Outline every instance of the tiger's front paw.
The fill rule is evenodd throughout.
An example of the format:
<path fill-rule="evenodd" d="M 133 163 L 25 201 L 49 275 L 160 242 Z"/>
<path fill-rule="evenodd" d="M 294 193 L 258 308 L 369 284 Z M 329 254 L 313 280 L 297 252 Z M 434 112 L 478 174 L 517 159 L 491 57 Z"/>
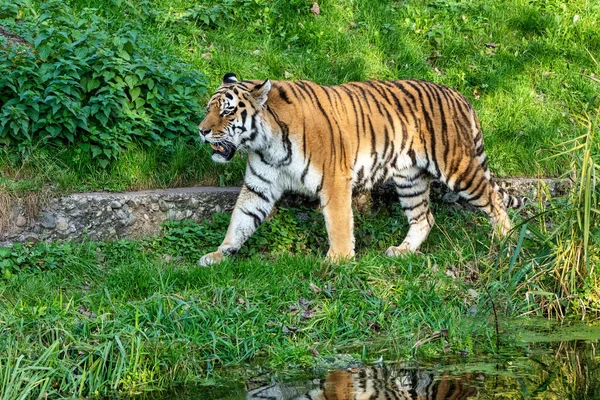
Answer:
<path fill-rule="evenodd" d="M 385 252 L 386 255 L 392 257 L 397 257 L 412 252 L 408 245 L 403 244 L 399 246 L 392 246 L 388 248 Z"/>
<path fill-rule="evenodd" d="M 330 261 L 335 263 L 340 262 L 340 261 L 354 258 L 355 254 L 354 250 L 351 250 L 347 252 L 341 252 L 333 251 L 331 248 L 327 253 L 326 258 Z"/>
<path fill-rule="evenodd" d="M 201 257 L 198 263 L 200 266 L 205 267 L 216 264 L 222 261 L 223 259 L 223 255 L 221 251 L 217 249 L 217 251 L 209 253 Z"/>

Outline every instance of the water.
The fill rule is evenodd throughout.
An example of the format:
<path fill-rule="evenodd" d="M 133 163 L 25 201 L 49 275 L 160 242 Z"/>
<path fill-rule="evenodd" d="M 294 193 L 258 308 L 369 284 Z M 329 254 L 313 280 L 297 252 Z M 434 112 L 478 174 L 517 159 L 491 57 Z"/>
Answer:
<path fill-rule="evenodd" d="M 183 389 L 160 399 L 247 400 L 365 400 L 404 399 L 570 399 L 577 400 L 600 399 L 600 358 L 595 350 L 600 336 L 600 327 L 578 325 L 562 328 L 550 327 L 542 323 L 535 328 L 522 329 L 515 342 L 504 346 L 505 350 L 493 358 L 474 360 L 467 356 L 449 356 L 434 363 L 408 364 L 383 362 L 365 366 L 348 366 L 330 371 L 301 373 L 294 376 L 258 375 L 222 383 L 217 387 Z"/>

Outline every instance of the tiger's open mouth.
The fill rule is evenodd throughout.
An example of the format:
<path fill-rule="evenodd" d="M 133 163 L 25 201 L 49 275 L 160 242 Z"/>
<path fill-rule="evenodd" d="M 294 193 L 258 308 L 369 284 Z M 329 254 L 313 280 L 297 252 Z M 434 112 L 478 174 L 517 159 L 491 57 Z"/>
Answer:
<path fill-rule="evenodd" d="M 236 150 L 236 148 L 232 145 L 228 143 L 224 142 L 222 143 L 214 143 L 216 144 L 211 143 L 210 145 L 213 150 L 213 155 L 217 154 L 227 161 L 231 160 L 235 154 Z"/>

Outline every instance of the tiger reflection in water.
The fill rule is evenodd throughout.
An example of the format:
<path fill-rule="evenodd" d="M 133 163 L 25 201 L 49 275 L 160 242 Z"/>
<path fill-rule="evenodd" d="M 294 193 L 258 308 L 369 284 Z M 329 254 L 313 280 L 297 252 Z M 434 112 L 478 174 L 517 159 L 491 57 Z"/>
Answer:
<path fill-rule="evenodd" d="M 247 400 L 406 400 L 438 400 L 447 399 L 458 400 L 476 398 L 478 393 L 477 389 L 456 378 L 451 378 L 415 370 L 392 370 L 382 367 L 374 367 L 362 369 L 338 370 L 330 374 L 312 389 L 276 384 L 261 387 L 248 392 Z"/>

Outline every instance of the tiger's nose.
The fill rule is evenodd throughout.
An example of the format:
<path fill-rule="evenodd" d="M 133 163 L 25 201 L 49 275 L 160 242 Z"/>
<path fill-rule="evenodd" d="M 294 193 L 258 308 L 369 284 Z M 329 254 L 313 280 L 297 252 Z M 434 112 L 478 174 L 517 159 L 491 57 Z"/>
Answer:
<path fill-rule="evenodd" d="M 211 133 L 211 129 L 207 129 L 199 128 L 200 133 L 202 136 L 206 136 Z"/>

